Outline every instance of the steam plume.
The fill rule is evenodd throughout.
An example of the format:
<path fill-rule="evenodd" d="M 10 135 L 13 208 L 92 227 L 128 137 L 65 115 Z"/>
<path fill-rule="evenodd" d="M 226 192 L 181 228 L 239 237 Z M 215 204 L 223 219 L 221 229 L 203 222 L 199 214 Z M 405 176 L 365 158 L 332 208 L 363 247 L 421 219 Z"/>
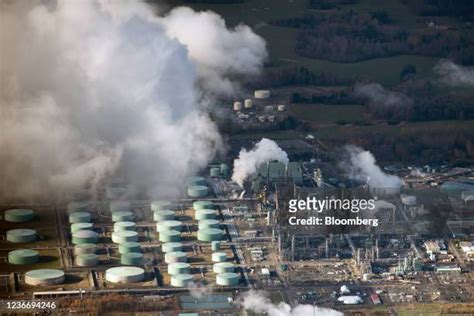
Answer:
<path fill-rule="evenodd" d="M 345 170 L 347 171 L 350 178 L 358 180 L 367 180 L 368 184 L 371 188 L 399 188 L 403 182 L 399 177 L 393 175 L 389 175 L 383 172 L 379 166 L 376 163 L 375 157 L 369 151 L 365 151 L 361 148 L 353 145 L 349 145 L 344 147 L 349 156 L 347 162 L 342 165 Z"/>
<path fill-rule="evenodd" d="M 371 83 L 369 84 L 359 84 L 355 86 L 355 94 L 359 96 L 367 97 L 374 106 L 380 107 L 389 108 L 409 106 L 413 103 L 412 99 L 402 93 L 388 90 L 384 88 L 381 84 L 377 83 Z"/>
<path fill-rule="evenodd" d="M 230 37 L 243 48 L 239 51 L 229 51 L 236 47 L 225 45 L 218 47 L 219 54 L 231 56 L 235 60 L 246 60 L 246 45 L 262 40 L 245 27 L 229 31 L 217 15 L 196 13 L 188 9 L 173 10 L 168 17 L 157 18 L 146 4 L 133 1 L 96 0 L 84 1 L 31 1 L 22 0 L 0 2 L 0 45 L 2 50 L 0 100 L 1 125 L 0 130 L 0 193 L 1 198 L 27 197 L 54 192 L 94 186 L 110 174 L 117 173 L 136 185 L 148 187 L 150 195 L 176 195 L 183 177 L 206 165 L 221 146 L 221 139 L 215 126 L 203 111 L 202 95 L 207 93 L 205 82 L 217 82 L 235 73 L 234 69 L 218 60 L 211 63 L 195 52 L 199 48 L 210 52 L 218 39 Z M 202 31 L 199 37 L 204 43 L 199 47 L 178 35 L 174 38 L 171 33 L 176 30 L 176 20 L 184 16 L 194 23 L 182 25 L 184 34 L 203 27 L 213 34 Z M 254 59 L 254 63 L 238 74 L 256 74 L 261 64 Z M 233 81 L 228 79 L 227 90 L 231 90 Z M 209 37 L 216 40 L 203 40 Z"/>
<path fill-rule="evenodd" d="M 458 65 L 453 62 L 449 60 L 442 60 L 436 64 L 434 68 L 434 72 L 438 75 L 441 82 L 450 86 L 474 86 L 474 67 L 465 67 Z"/>
<path fill-rule="evenodd" d="M 283 302 L 274 305 L 265 294 L 265 292 L 251 290 L 251 291 L 244 293 L 240 299 L 241 306 L 246 310 L 250 310 L 258 314 L 266 313 L 270 316 L 306 316 L 310 315 L 321 316 L 342 316 L 343 313 L 331 309 L 308 305 L 298 305 L 293 307 Z"/>
<path fill-rule="evenodd" d="M 248 151 L 245 148 L 240 151 L 238 159 L 234 160 L 234 164 L 232 180 L 242 187 L 245 180 L 251 175 L 255 173 L 260 165 L 273 160 L 277 160 L 286 164 L 288 164 L 289 160 L 287 155 L 273 140 L 262 138 L 255 146 L 252 150 Z"/>

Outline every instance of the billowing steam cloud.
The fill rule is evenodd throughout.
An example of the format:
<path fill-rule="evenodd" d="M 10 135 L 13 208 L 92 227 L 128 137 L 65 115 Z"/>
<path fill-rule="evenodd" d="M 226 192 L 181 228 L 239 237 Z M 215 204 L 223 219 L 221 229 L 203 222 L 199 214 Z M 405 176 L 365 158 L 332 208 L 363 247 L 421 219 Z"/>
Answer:
<path fill-rule="evenodd" d="M 244 181 L 251 175 L 255 173 L 260 165 L 269 161 L 276 160 L 288 164 L 289 160 L 287 155 L 273 140 L 262 138 L 255 146 L 252 150 L 248 151 L 245 148 L 240 151 L 238 159 L 234 160 L 234 165 L 232 179 L 234 181 L 241 186 L 243 186 Z"/>
<path fill-rule="evenodd" d="M 251 291 L 244 293 L 240 299 L 240 304 L 245 310 L 249 310 L 259 314 L 267 313 L 270 316 L 306 316 L 310 315 L 321 316 L 341 316 L 344 314 L 335 310 L 309 305 L 298 305 L 293 307 L 283 302 L 274 305 L 265 294 L 265 292 L 251 290 Z"/>
<path fill-rule="evenodd" d="M 383 172 L 379 166 L 376 163 L 375 157 L 368 151 L 364 151 L 362 148 L 348 144 L 345 148 L 349 156 L 348 161 L 341 165 L 347 172 L 349 177 L 353 179 L 367 181 L 370 188 L 399 188 L 403 183 L 399 177 L 393 175 L 389 175 Z"/>
<path fill-rule="evenodd" d="M 212 91 L 217 94 L 224 94 L 231 95 L 234 91 L 236 84 L 234 77 L 239 77 L 247 75 L 257 75 L 260 71 L 267 56 L 264 40 L 258 36 L 246 25 L 239 25 L 233 30 L 227 30 L 225 22 L 220 16 L 210 11 L 196 13 L 187 7 L 182 7 L 173 10 L 163 21 L 167 34 L 186 45 L 189 51 L 189 55 L 192 60 L 197 62 L 197 73 L 203 79 L 201 83 L 208 91 Z"/>
<path fill-rule="evenodd" d="M 404 94 L 399 92 L 391 91 L 384 88 L 381 84 L 377 83 L 371 83 L 369 84 L 357 84 L 354 91 L 356 95 L 368 98 L 372 104 L 378 107 L 391 108 L 404 107 L 412 105 L 413 100 Z"/>
<path fill-rule="evenodd" d="M 255 52 L 253 63 L 244 69 L 241 64 L 248 61 L 245 45 L 263 41 L 243 26 L 229 31 L 218 16 L 208 13 L 202 14 L 186 9 L 173 10 L 168 17 L 157 18 L 147 5 L 141 2 L 104 0 L 76 1 L 20 1 L 0 1 L 0 44 L 2 48 L 0 110 L 1 115 L 0 136 L 0 197 L 27 197 L 62 190 L 70 190 L 85 186 L 92 187 L 109 174 L 116 173 L 137 185 L 149 188 L 152 194 L 169 195 L 176 194 L 182 178 L 206 165 L 220 147 L 221 139 L 214 125 L 203 111 L 200 97 L 208 92 L 198 89 L 196 83 L 223 81 L 237 72 L 228 63 L 237 63 L 241 75 L 257 73 L 265 53 Z M 179 34 L 171 36 L 178 29 L 177 22 L 183 17 L 191 19 L 193 23 L 180 25 L 186 34 L 200 32 L 192 40 L 201 40 L 200 46 Z M 214 49 L 221 55 L 230 56 L 226 64 L 210 55 L 206 60 L 202 50 L 210 52 Z M 242 46 L 240 50 L 231 45 L 214 46 L 220 38 L 228 38 Z M 232 86 L 228 78 L 226 93 Z"/>
<path fill-rule="evenodd" d="M 438 75 L 441 82 L 450 86 L 474 86 L 474 67 L 465 67 L 458 65 L 453 62 L 449 60 L 442 60 L 436 64 L 434 68 L 434 72 Z"/>

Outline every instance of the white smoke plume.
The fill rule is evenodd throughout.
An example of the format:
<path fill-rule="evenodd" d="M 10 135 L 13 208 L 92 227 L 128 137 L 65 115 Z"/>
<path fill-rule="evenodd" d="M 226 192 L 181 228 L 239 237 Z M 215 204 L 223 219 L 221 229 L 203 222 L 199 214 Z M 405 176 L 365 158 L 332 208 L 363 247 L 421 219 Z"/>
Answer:
<path fill-rule="evenodd" d="M 111 174 L 118 174 L 137 186 L 149 188 L 149 195 L 177 195 L 183 177 L 206 165 L 221 147 L 221 139 L 214 124 L 203 110 L 202 95 L 208 93 L 198 83 L 221 81 L 234 74 L 233 69 L 217 60 L 211 65 L 196 52 L 197 48 L 211 51 L 215 48 L 221 55 L 229 55 L 234 62 L 246 59 L 245 45 L 262 40 L 244 27 L 229 31 L 217 15 L 196 13 L 188 9 L 173 10 L 168 17 L 157 17 L 147 4 L 136 1 L 93 0 L 75 1 L 19 0 L 0 2 L 0 43 L 2 58 L 0 65 L 0 119 L 0 197 L 25 198 L 94 186 Z M 202 46 L 195 48 L 195 44 L 168 33 L 176 28 L 173 21 L 183 15 L 194 20 L 193 25 L 183 25 L 199 33 L 198 39 L 203 41 Z M 216 46 L 217 42 L 203 39 L 228 37 L 242 46 L 240 52 L 231 51 L 235 46 Z M 241 70 L 240 74 L 256 75 L 261 64 L 256 61 L 249 68 Z M 231 89 L 231 82 L 229 78 L 227 89 Z"/>
<path fill-rule="evenodd" d="M 376 160 L 372 153 L 366 151 L 359 147 L 351 145 L 346 145 L 345 149 L 349 156 L 347 161 L 341 164 L 342 168 L 345 169 L 351 179 L 367 181 L 370 188 L 398 188 L 402 186 L 403 182 L 400 178 L 394 175 L 389 175 L 383 172 L 381 168 L 376 164 Z"/>
<path fill-rule="evenodd" d="M 312 316 L 310 315 L 319 316 L 343 316 L 343 313 L 335 310 L 309 305 L 298 305 L 293 307 L 283 302 L 277 304 L 273 304 L 263 291 L 258 291 L 252 290 L 243 294 L 239 299 L 240 305 L 246 310 L 248 310 L 258 314 L 262 314 L 264 313 L 270 316 Z"/>
<path fill-rule="evenodd" d="M 373 105 L 380 107 L 392 108 L 399 107 L 403 107 L 412 105 L 413 100 L 404 94 L 399 92 L 387 90 L 381 84 L 377 83 L 371 83 L 369 84 L 357 84 L 354 89 L 356 95 L 368 98 Z"/>
<path fill-rule="evenodd" d="M 266 44 L 264 40 L 253 32 L 248 26 L 240 24 L 231 30 L 227 29 L 224 19 L 212 11 L 194 12 L 191 8 L 182 7 L 172 10 L 162 21 L 168 35 L 178 40 L 188 48 L 190 58 L 197 63 L 197 73 L 203 79 L 201 83 L 207 91 L 211 91 L 218 95 L 233 95 L 237 83 L 235 79 L 243 76 L 259 74 L 267 57 Z"/>
<path fill-rule="evenodd" d="M 213 290 L 212 286 L 211 285 L 207 285 L 199 282 L 191 282 L 188 286 L 189 291 L 191 296 L 196 299 L 201 299 L 206 297 L 212 294 Z"/>
<path fill-rule="evenodd" d="M 234 160 L 234 164 L 232 180 L 242 187 L 244 182 L 248 177 L 256 172 L 259 166 L 270 161 L 275 160 L 288 164 L 289 160 L 287 155 L 277 144 L 277 143 L 269 139 L 263 138 L 254 146 L 252 150 L 248 151 L 245 149 L 241 149 L 238 158 Z"/>
<path fill-rule="evenodd" d="M 439 76 L 439 80 L 443 83 L 450 86 L 463 86 L 467 87 L 474 86 L 474 67 L 465 67 L 458 65 L 453 62 L 449 60 L 442 60 L 434 66 L 434 72 Z"/>

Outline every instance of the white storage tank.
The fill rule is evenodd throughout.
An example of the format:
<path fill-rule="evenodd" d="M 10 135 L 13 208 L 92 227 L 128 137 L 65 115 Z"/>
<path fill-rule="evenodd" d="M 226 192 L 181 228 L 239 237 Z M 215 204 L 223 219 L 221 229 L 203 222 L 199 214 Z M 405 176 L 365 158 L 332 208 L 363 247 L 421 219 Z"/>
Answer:
<path fill-rule="evenodd" d="M 226 262 L 227 260 L 227 254 L 224 252 L 215 252 L 213 253 L 212 254 L 212 262 Z"/>
<path fill-rule="evenodd" d="M 182 244 L 177 242 L 168 242 L 170 243 L 166 243 L 162 244 L 162 252 L 164 253 L 173 252 L 177 252 L 182 250 Z"/>
<path fill-rule="evenodd" d="M 232 263 L 228 262 L 218 262 L 220 263 L 215 263 L 213 266 L 213 272 L 218 274 L 221 273 L 225 273 L 234 272 L 235 267 L 234 266 Z"/>
<path fill-rule="evenodd" d="M 136 223 L 135 222 L 127 221 L 121 221 L 119 222 L 115 222 L 114 225 L 114 230 L 115 232 L 122 231 L 135 231 L 136 227 Z"/>
<path fill-rule="evenodd" d="M 138 233 L 134 231 L 118 231 L 112 233 L 112 240 L 114 243 L 118 243 L 133 242 L 137 242 L 138 240 Z"/>
<path fill-rule="evenodd" d="M 64 271 L 56 269 L 39 269 L 35 270 L 32 270 L 25 273 L 25 283 L 29 285 L 38 286 L 48 286 L 62 284 L 65 279 L 65 275 Z"/>
<path fill-rule="evenodd" d="M 281 112 L 285 111 L 286 109 L 286 105 L 282 104 L 281 104 L 277 106 L 278 111 Z"/>
<path fill-rule="evenodd" d="M 270 91 L 268 90 L 256 90 L 254 93 L 254 97 L 257 99 L 268 99 L 270 96 Z"/>
<path fill-rule="evenodd" d="M 6 232 L 6 238 L 8 242 L 17 243 L 28 243 L 33 242 L 36 240 L 37 236 L 36 230 L 30 229 L 13 229 Z"/>
<path fill-rule="evenodd" d="M 165 253 L 165 262 L 169 264 L 169 263 L 182 262 L 186 262 L 187 260 L 187 254 L 184 252 L 178 251 L 176 252 L 169 252 Z"/>
<path fill-rule="evenodd" d="M 250 99 L 245 99 L 244 104 L 245 109 L 251 109 L 253 106 L 253 101 Z"/>
<path fill-rule="evenodd" d="M 94 254 L 83 254 L 76 256 L 76 265 L 80 267 L 93 267 L 97 265 L 99 261 L 99 259 L 98 255 Z"/>
<path fill-rule="evenodd" d="M 241 111 L 242 109 L 242 103 L 237 101 L 235 103 L 234 101 L 233 107 L 234 111 Z"/>
<path fill-rule="evenodd" d="M 116 267 L 107 269 L 105 274 L 107 282 L 118 283 L 132 283 L 139 282 L 143 281 L 145 277 L 145 273 L 144 269 L 138 267 L 128 266 L 120 266 Z"/>
<path fill-rule="evenodd" d="M 216 278 L 216 282 L 218 285 L 225 286 L 230 286 L 237 285 L 239 282 L 239 275 L 236 273 L 231 272 L 229 273 L 223 273 L 217 274 Z"/>
<path fill-rule="evenodd" d="M 74 255 L 90 254 L 94 254 L 96 252 L 97 246 L 96 244 L 90 243 L 86 243 L 82 244 L 79 244 L 74 246 Z"/>

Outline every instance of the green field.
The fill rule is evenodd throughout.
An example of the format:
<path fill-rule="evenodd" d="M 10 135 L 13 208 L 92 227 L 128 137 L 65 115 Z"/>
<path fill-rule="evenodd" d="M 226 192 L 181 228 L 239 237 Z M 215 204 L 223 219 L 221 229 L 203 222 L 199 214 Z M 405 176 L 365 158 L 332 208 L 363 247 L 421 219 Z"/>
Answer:
<path fill-rule="evenodd" d="M 330 123 L 328 124 L 344 121 L 348 123 L 359 123 L 368 121 L 368 119 L 364 113 L 364 106 L 360 105 L 336 105 L 314 104 L 292 104 L 289 109 L 297 119 L 304 121 L 309 121 L 313 123 Z"/>
<path fill-rule="evenodd" d="M 403 67 L 408 64 L 416 65 L 418 76 L 424 76 L 430 74 L 431 70 L 438 59 L 430 57 L 404 55 L 385 58 L 381 58 L 352 63 L 339 63 L 316 59 L 305 58 L 298 55 L 294 51 L 297 33 L 297 29 L 279 27 L 268 24 L 275 19 L 301 16 L 316 11 L 308 9 L 308 0 L 249 0 L 236 4 L 188 4 L 198 10 L 212 10 L 223 16 L 228 25 L 232 26 L 240 23 L 244 23 L 250 26 L 266 40 L 270 57 L 269 63 L 272 67 L 291 66 L 304 66 L 315 72 L 331 72 L 346 77 L 356 76 L 365 79 L 376 81 L 388 86 L 392 86 L 399 83 L 399 74 Z M 397 0 L 378 1 L 374 0 L 360 0 L 356 5 L 343 7 L 347 9 L 352 8 L 358 12 L 369 12 L 379 10 L 389 11 L 394 23 L 401 24 L 407 28 L 425 27 L 422 21 Z"/>

